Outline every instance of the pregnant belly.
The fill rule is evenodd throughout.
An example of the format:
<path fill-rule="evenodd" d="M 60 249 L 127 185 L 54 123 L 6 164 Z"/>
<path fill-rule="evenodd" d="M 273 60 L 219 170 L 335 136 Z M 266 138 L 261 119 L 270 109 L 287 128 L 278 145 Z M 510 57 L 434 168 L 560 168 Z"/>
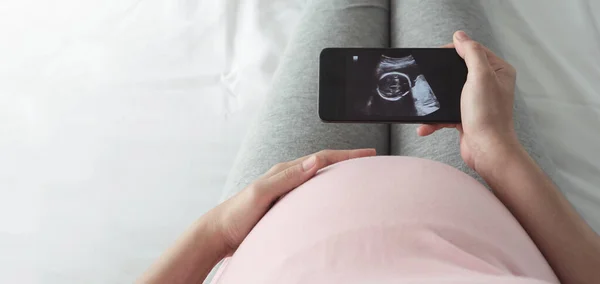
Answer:
<path fill-rule="evenodd" d="M 358 283 L 388 283 L 387 280 L 462 277 L 479 276 L 504 281 L 506 277 L 523 276 L 558 283 L 547 263 L 520 225 L 499 201 L 484 187 L 471 177 L 447 165 L 422 159 L 402 157 L 373 157 L 347 161 L 322 170 L 318 175 L 293 191 L 274 206 L 256 226 L 222 270 L 215 283 Z"/>

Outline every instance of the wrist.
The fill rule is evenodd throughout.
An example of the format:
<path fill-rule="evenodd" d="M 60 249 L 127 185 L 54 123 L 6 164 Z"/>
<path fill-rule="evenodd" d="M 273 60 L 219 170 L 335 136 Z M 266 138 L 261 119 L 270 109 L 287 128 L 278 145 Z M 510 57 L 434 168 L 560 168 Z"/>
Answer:
<path fill-rule="evenodd" d="M 498 169 L 508 166 L 513 161 L 516 159 L 520 159 L 528 155 L 516 137 L 512 137 L 508 138 L 504 138 L 488 139 L 479 145 L 481 150 L 475 162 L 474 169 L 477 173 L 485 179 Z"/>
<path fill-rule="evenodd" d="M 207 213 L 196 221 L 193 225 L 193 230 L 198 239 L 205 241 L 209 246 L 210 244 L 210 249 L 213 255 L 218 255 L 221 259 L 231 254 L 231 247 L 227 245 L 227 242 L 221 229 L 220 221 L 218 217 L 213 210 Z"/>

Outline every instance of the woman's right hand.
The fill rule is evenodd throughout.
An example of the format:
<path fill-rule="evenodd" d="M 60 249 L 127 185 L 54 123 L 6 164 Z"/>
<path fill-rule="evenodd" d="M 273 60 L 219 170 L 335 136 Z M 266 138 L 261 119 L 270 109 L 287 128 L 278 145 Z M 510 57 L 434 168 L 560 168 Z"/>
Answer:
<path fill-rule="evenodd" d="M 461 155 L 467 165 L 477 171 L 489 167 L 485 164 L 493 160 L 493 155 L 501 155 L 507 150 L 520 146 L 513 125 L 513 108 L 516 73 L 515 69 L 484 46 L 468 37 L 463 31 L 457 31 L 453 37 L 453 46 L 461 57 L 465 60 L 468 70 L 468 76 L 461 95 L 461 124 L 420 125 L 417 131 L 420 136 L 427 136 L 442 128 L 456 128 L 460 133 L 460 141 Z"/>

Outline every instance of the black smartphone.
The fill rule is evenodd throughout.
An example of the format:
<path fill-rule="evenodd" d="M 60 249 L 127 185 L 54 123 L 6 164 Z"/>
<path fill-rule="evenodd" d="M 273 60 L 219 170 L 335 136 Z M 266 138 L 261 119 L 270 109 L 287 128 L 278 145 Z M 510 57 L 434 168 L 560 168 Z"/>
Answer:
<path fill-rule="evenodd" d="M 323 122 L 365 122 L 388 123 L 457 123 L 461 121 L 460 104 L 461 93 L 467 76 L 467 68 L 464 61 L 453 48 L 325 48 L 320 55 L 319 82 L 319 116 Z"/>

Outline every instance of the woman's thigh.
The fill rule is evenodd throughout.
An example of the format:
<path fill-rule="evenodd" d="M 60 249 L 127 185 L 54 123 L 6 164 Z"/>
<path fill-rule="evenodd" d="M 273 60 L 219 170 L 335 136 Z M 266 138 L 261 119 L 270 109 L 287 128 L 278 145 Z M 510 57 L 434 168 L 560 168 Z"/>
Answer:
<path fill-rule="evenodd" d="M 495 52 L 499 52 L 496 47 L 489 23 L 483 11 L 484 2 L 476 1 L 448 0 L 406 0 L 402 1 L 393 1 L 391 8 L 391 47 L 438 47 L 452 42 L 452 35 L 456 30 L 465 30 L 471 37 L 485 45 Z M 390 143 L 391 153 L 396 155 L 415 156 L 439 161 L 455 167 L 483 182 L 477 174 L 465 164 L 460 155 L 458 131 L 451 129 L 440 130 L 428 137 L 419 137 L 416 133 L 416 125 L 392 125 L 390 135 Z M 521 142 L 528 152 L 549 174 L 553 173 L 550 161 L 543 153 L 542 147 L 537 141 L 525 103 L 517 92 L 514 107 L 515 129 Z"/>
<path fill-rule="evenodd" d="M 235 193 L 277 163 L 289 160 L 325 149 L 376 148 L 379 154 L 389 154 L 389 125 L 327 124 L 321 122 L 317 112 L 318 90 L 319 55 L 322 49 L 328 47 L 389 47 L 389 2 L 385 0 L 347 0 L 323 1 L 315 0 L 309 2 L 274 76 L 272 86 L 254 124 L 250 129 L 243 143 L 233 168 L 229 175 L 225 190 L 225 197 Z"/>

